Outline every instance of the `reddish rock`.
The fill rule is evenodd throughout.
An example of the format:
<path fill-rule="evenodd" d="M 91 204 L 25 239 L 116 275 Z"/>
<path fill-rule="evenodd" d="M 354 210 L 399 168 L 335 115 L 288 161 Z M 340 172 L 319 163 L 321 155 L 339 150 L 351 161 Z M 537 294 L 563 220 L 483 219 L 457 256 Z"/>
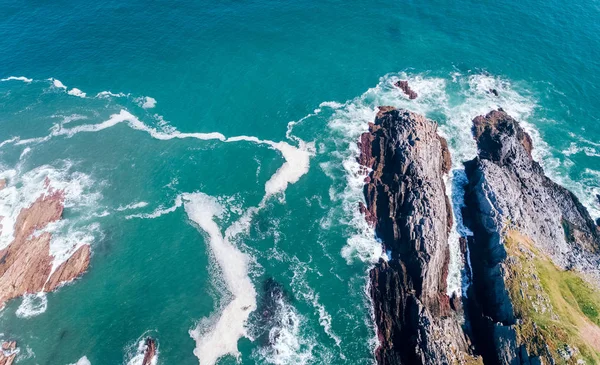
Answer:
<path fill-rule="evenodd" d="M 12 365 L 15 359 L 18 352 L 17 350 L 16 343 L 15 341 L 10 341 L 8 342 L 3 342 L 1 346 L 0 357 L 0 365 Z"/>
<path fill-rule="evenodd" d="M 448 232 L 452 224 L 452 211 L 444 189 L 443 174 L 448 172 L 451 164 L 446 141 L 437 134 L 437 124 L 419 115 L 390 107 L 382 107 L 368 133 L 361 137 L 361 161 L 367 163 L 371 173 L 364 189 L 366 205 L 358 205 L 368 222 L 373 225 L 386 250 L 391 251 L 389 261 L 381 260 L 370 272 L 370 295 L 373 302 L 374 314 L 380 343 L 375 353 L 378 364 L 384 365 L 409 364 L 455 364 L 474 358 L 469 346 L 469 341 L 462 328 L 461 321 L 446 293 L 449 262 Z"/>
<path fill-rule="evenodd" d="M 0 190 L 4 189 L 6 186 L 6 179 L 0 179 Z"/>
<path fill-rule="evenodd" d="M 6 301 L 26 294 L 53 290 L 62 282 L 72 280 L 88 268 L 90 254 L 89 246 L 84 245 L 69 259 L 58 268 L 54 274 L 50 277 L 53 259 L 49 252 L 51 237 L 51 233 L 34 234 L 35 232 L 43 229 L 50 223 L 60 220 L 62 215 L 64 196 L 61 191 L 49 191 L 48 193 L 39 197 L 30 207 L 22 209 L 17 218 L 14 229 L 14 240 L 4 249 L 0 251 L 0 309 Z M 45 286 L 48 281 L 49 285 Z"/>
<path fill-rule="evenodd" d="M 150 365 L 152 361 L 152 360 L 156 355 L 157 347 L 156 349 L 156 344 L 155 340 L 150 337 L 149 337 L 145 339 L 145 344 L 144 357 L 142 363 L 142 365 Z"/>
<path fill-rule="evenodd" d="M 402 90 L 409 98 L 410 99 L 416 99 L 419 95 L 409 87 L 408 81 L 404 80 L 400 80 L 402 81 L 398 81 L 395 85 L 396 86 Z"/>

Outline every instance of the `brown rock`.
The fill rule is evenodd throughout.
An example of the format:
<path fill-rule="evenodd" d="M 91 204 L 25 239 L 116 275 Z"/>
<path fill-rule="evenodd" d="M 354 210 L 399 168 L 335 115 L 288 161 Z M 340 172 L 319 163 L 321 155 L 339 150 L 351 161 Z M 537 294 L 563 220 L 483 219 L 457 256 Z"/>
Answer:
<path fill-rule="evenodd" d="M 144 357 L 142 363 L 142 365 L 150 365 L 152 361 L 152 360 L 156 354 L 156 344 L 155 340 L 150 337 L 149 337 L 145 339 L 145 344 Z"/>
<path fill-rule="evenodd" d="M 82 245 L 67 260 L 60 265 L 50 277 L 45 286 L 45 291 L 53 291 L 59 286 L 74 279 L 86 270 L 89 265 L 90 255 L 90 245 Z"/>
<path fill-rule="evenodd" d="M 53 259 L 49 252 L 50 246 L 51 234 L 47 232 L 35 235 L 35 232 L 44 228 L 50 223 L 58 221 L 62 217 L 64 197 L 62 191 L 50 191 L 46 194 L 41 196 L 29 207 L 21 210 L 17 218 L 14 229 L 14 240 L 4 249 L 0 251 L 0 309 L 6 301 L 28 293 L 53 290 L 62 282 L 71 280 L 86 270 L 89 263 L 89 246 L 83 246 L 49 278 L 51 272 Z M 49 287 L 45 288 L 46 282 L 50 283 Z"/>
<path fill-rule="evenodd" d="M 416 99 L 419 95 L 409 87 L 408 82 L 409 81 L 403 80 L 398 82 L 394 85 L 400 88 L 409 98 L 410 99 Z"/>
<path fill-rule="evenodd" d="M 15 359 L 18 352 L 15 341 L 10 341 L 8 342 L 3 342 L 1 346 L 0 357 L 0 365 L 12 365 Z"/>
<path fill-rule="evenodd" d="M 375 122 L 361 139 L 361 156 L 358 160 L 368 163 L 368 168 L 372 170 L 364 189 L 366 205 L 360 207 L 369 223 L 374 224 L 377 235 L 383 242 L 385 249 L 391 251 L 390 261 L 381 260 L 370 272 L 370 290 L 380 345 L 376 351 L 377 362 L 382 365 L 409 364 L 459 364 L 476 358 L 472 354 L 458 314 L 451 309 L 453 304 L 446 293 L 449 261 L 448 233 L 452 223 L 452 213 L 442 177 L 450 168 L 450 158 L 445 140 L 437 134 L 437 124 L 419 115 L 390 107 L 382 107 L 379 112 Z"/>
<path fill-rule="evenodd" d="M 6 186 L 6 179 L 0 179 L 0 190 L 4 189 Z"/>

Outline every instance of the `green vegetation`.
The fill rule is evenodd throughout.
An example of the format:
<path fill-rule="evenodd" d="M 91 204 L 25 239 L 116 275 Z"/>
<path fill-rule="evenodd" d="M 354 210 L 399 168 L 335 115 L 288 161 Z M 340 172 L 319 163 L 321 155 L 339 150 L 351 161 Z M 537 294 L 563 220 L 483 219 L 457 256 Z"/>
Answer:
<path fill-rule="evenodd" d="M 520 319 L 517 330 L 521 342 L 526 345 L 530 354 L 540 356 L 548 360 L 550 356 L 559 364 L 576 364 L 579 358 L 589 364 L 600 364 L 600 352 L 600 294 L 596 291 L 575 272 L 562 270 L 557 267 L 546 257 L 533 248 L 530 240 L 517 232 L 512 231 L 507 234 L 505 247 L 509 256 L 507 270 L 506 284 L 512 300 L 516 316 Z"/>

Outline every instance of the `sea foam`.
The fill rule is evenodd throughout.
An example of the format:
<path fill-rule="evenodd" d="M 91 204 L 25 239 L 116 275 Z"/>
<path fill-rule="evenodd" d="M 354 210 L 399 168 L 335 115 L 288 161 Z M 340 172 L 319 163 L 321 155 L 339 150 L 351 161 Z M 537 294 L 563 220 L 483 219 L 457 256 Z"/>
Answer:
<path fill-rule="evenodd" d="M 236 248 L 233 244 L 223 237 L 221 230 L 213 218 L 223 215 L 223 209 L 216 199 L 201 193 L 184 194 L 184 208 L 189 218 L 203 231 L 208 235 L 209 246 L 220 268 L 228 290 L 232 296 L 231 301 L 222 309 L 219 317 L 211 328 L 205 329 L 199 327 L 189 332 L 196 342 L 194 353 L 199 359 L 201 365 L 212 365 L 221 357 L 228 354 L 239 356 L 237 342 L 239 338 L 246 335 L 245 324 L 250 313 L 256 309 L 256 291 L 248 275 L 248 257 Z"/>

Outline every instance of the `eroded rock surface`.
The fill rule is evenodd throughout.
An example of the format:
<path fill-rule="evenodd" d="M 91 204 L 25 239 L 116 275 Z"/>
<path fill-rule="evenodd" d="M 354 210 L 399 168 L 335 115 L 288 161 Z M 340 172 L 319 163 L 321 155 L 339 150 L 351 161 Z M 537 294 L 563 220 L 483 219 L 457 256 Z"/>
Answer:
<path fill-rule="evenodd" d="M 575 195 L 546 177 L 542 168 L 532 157 L 532 140 L 515 120 L 502 111 L 494 111 L 473 119 L 473 131 L 479 150 L 478 157 L 465 164 L 469 181 L 465 197 L 466 207 L 464 217 L 475 235 L 469 239 L 473 284 L 469 293 L 477 348 L 483 353 L 486 364 L 531 364 L 554 363 L 562 356 L 551 331 L 546 333 L 536 322 L 535 318 L 550 319 L 557 322 L 559 330 L 566 330 L 567 325 L 560 322 L 565 320 L 556 310 L 556 302 L 565 299 L 548 289 L 554 277 L 544 277 L 550 273 L 560 278 L 567 269 L 584 276 L 591 284 L 600 284 L 600 232 L 595 223 Z M 588 319 L 581 315 L 581 321 L 587 323 Z M 573 364 L 578 359 L 571 356 Z"/>
<path fill-rule="evenodd" d="M 50 253 L 51 233 L 42 231 L 48 224 L 61 220 L 64 197 L 62 191 L 50 191 L 40 196 L 30 207 L 21 210 L 17 218 L 14 229 L 14 239 L 7 247 L 0 251 L 0 309 L 6 301 L 30 293 L 54 290 L 61 284 L 72 280 L 86 270 L 89 264 L 90 252 L 89 245 L 82 245 L 67 261 L 63 263 L 52 273 L 53 258 Z"/>
<path fill-rule="evenodd" d="M 374 123 L 370 125 L 369 131 L 361 136 L 359 163 L 372 170 L 367 178 L 364 190 L 367 205 L 361 207 L 368 221 L 374 224 L 376 232 L 390 256 L 388 261 L 382 259 L 370 272 L 370 293 L 372 298 L 380 345 L 376 351 L 376 357 L 379 364 L 439 364 L 476 363 L 480 360 L 473 356 L 468 339 L 461 325 L 461 314 L 451 309 L 450 300 L 446 293 L 449 258 L 448 234 L 452 223 L 452 215 L 442 176 L 450 167 L 450 158 L 445 140 L 438 135 L 436 123 L 414 113 L 389 107 L 381 107 Z"/>
<path fill-rule="evenodd" d="M 12 365 L 14 362 L 18 352 L 15 341 L 10 341 L 8 342 L 3 342 L 1 346 L 0 355 L 0 365 Z"/>
<path fill-rule="evenodd" d="M 404 80 L 400 80 L 402 81 L 399 81 L 394 85 L 401 89 L 404 93 L 406 95 L 412 100 L 412 99 L 416 99 L 419 95 L 409 87 L 408 81 Z"/>
<path fill-rule="evenodd" d="M 151 337 L 147 337 L 145 341 L 144 357 L 143 358 L 142 365 L 149 365 L 153 364 L 153 360 L 154 360 L 157 353 L 156 341 L 152 338 Z"/>

